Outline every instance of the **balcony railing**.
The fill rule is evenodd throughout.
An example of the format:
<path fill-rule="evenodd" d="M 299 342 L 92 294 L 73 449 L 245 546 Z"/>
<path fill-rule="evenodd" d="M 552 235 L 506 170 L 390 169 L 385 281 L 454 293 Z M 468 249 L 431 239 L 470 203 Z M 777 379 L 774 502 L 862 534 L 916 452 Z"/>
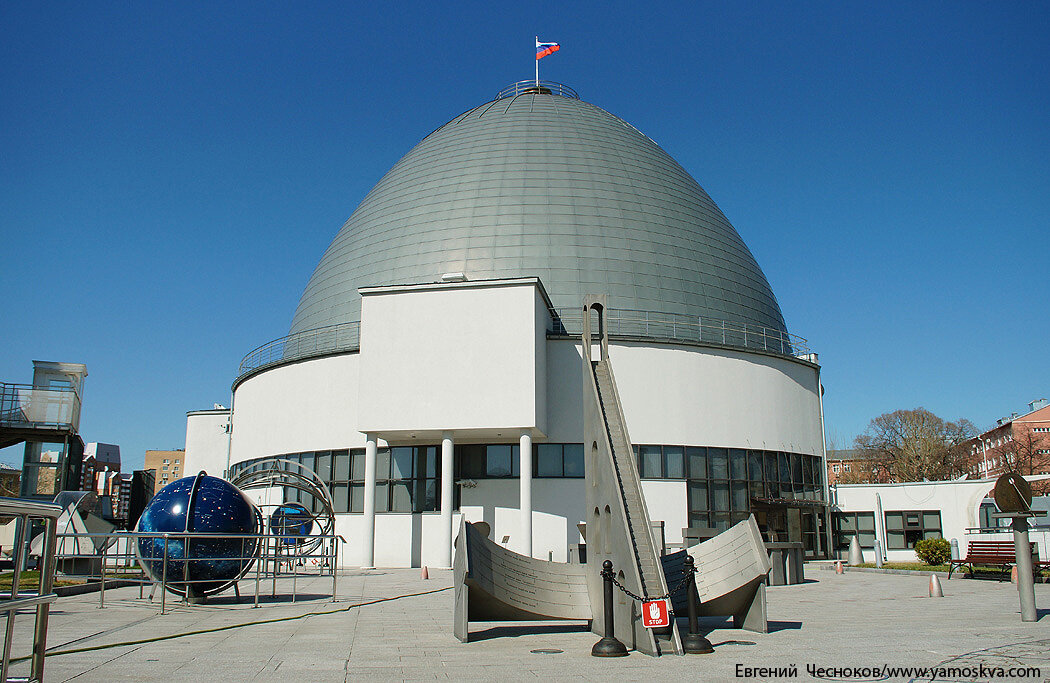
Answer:
<path fill-rule="evenodd" d="M 359 350 L 359 340 L 360 324 L 358 320 L 304 331 L 273 340 L 253 350 L 243 358 L 240 364 L 237 381 L 248 375 L 266 367 L 292 361 Z"/>
<path fill-rule="evenodd" d="M 81 399 L 73 388 L 44 388 L 23 384 L 0 383 L 0 427 L 19 429 L 53 429 L 78 431 Z"/>
<path fill-rule="evenodd" d="M 729 347 L 761 351 L 810 360 L 811 353 L 806 339 L 775 329 L 751 324 L 731 322 L 719 319 L 671 313 L 624 309 L 607 309 L 605 313 L 606 332 L 612 337 L 631 337 L 715 344 Z M 582 311 L 561 312 L 555 322 L 552 332 L 556 334 L 578 335 L 582 333 Z"/>
<path fill-rule="evenodd" d="M 557 82 L 542 80 L 538 82 L 535 80 L 527 80 L 517 82 L 503 89 L 497 93 L 496 100 L 518 95 L 534 93 L 543 94 L 551 94 L 574 99 L 579 99 L 577 92 L 568 86 Z"/>
<path fill-rule="evenodd" d="M 813 361 L 806 339 L 767 327 L 729 322 L 724 320 L 671 313 L 623 309 L 607 309 L 605 319 L 610 337 L 637 338 L 710 344 L 743 349 L 761 351 Z M 300 332 L 273 340 L 251 351 L 241 361 L 236 382 L 264 368 L 304 359 L 360 350 L 360 321 L 353 321 Z M 551 309 L 553 324 L 550 333 L 557 335 L 579 336 L 582 331 L 582 311 L 559 313 Z"/>

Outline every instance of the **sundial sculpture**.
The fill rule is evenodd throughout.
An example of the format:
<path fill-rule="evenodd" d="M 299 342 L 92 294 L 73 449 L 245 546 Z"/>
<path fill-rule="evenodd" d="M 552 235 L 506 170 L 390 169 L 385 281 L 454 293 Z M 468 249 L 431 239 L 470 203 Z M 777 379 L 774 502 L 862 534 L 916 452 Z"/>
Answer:
<path fill-rule="evenodd" d="M 766 633 L 764 577 L 772 567 L 753 516 L 705 543 L 662 557 L 658 552 L 609 358 L 604 322 L 605 296 L 589 296 L 584 299 L 583 354 L 583 380 L 587 555 L 587 564 L 546 562 L 510 551 L 489 538 L 488 524 L 462 521 L 454 561 L 455 614 L 453 628 L 458 640 L 469 642 L 471 622 L 567 619 L 590 621 L 592 632 L 604 635 L 602 563 L 611 560 L 618 583 L 634 594 L 651 597 L 667 595 L 669 586 L 680 586 L 686 554 L 693 556 L 698 570 L 696 582 L 704 616 L 733 616 L 735 626 Z M 653 656 L 684 653 L 676 624 L 662 631 L 642 627 L 641 604 L 621 593 L 613 602 L 613 620 L 616 638 L 628 647 Z M 683 590 L 671 597 L 675 611 L 684 615 L 686 595 Z M 597 314 L 598 330 L 591 330 L 591 311 Z M 592 343 L 598 344 L 598 358 L 592 358 Z"/>
<path fill-rule="evenodd" d="M 1043 511 L 1031 511 L 1032 491 L 1030 484 L 1019 473 L 1009 472 L 998 477 L 993 490 L 993 498 L 1000 513 L 995 517 L 1010 518 L 1013 532 L 1021 617 L 1024 622 L 1037 622 L 1038 616 L 1035 600 L 1032 554 L 1029 538 L 1029 528 L 1028 519 L 1047 514 Z"/>

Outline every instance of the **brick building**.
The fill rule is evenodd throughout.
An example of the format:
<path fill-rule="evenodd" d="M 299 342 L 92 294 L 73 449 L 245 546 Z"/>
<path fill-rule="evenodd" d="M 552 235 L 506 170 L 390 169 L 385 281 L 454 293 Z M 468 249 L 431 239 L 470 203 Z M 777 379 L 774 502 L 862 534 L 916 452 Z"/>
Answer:
<path fill-rule="evenodd" d="M 995 426 L 983 432 L 966 443 L 971 453 L 973 475 L 980 478 L 995 478 L 1007 471 L 1016 471 L 1023 475 L 1050 474 L 1050 401 L 1039 399 L 1028 404 L 1028 411 L 1022 414 L 1015 413 L 997 420 Z M 1046 482 L 1039 482 L 1033 487 L 1045 493 Z"/>

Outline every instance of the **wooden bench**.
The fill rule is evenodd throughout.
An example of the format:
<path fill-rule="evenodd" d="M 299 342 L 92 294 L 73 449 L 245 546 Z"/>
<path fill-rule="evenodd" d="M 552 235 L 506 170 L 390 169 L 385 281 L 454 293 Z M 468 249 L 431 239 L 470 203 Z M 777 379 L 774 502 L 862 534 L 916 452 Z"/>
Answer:
<path fill-rule="evenodd" d="M 949 574 L 949 580 L 954 569 L 968 564 L 972 575 L 974 571 L 974 565 L 991 566 L 1001 567 L 1003 573 L 1000 578 L 1001 581 L 1007 576 L 1010 569 L 1016 562 L 1015 550 L 1013 541 L 968 541 L 966 558 L 950 561 Z M 1032 543 L 1033 566 L 1036 570 L 1044 566 L 1050 566 L 1050 562 L 1039 561 L 1035 553 L 1035 545 Z"/>

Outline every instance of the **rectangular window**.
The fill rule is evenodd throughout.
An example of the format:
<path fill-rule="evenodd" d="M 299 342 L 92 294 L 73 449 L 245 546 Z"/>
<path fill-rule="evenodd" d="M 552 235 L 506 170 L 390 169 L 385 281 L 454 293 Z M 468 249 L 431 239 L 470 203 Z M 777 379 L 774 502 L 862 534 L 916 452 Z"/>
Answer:
<path fill-rule="evenodd" d="M 535 476 L 542 477 L 561 477 L 563 474 L 563 447 L 559 444 L 539 444 L 536 448 Z"/>
<path fill-rule="evenodd" d="M 685 479 L 684 448 L 675 446 L 666 446 L 663 448 L 664 464 L 664 477 L 670 479 Z"/>
<path fill-rule="evenodd" d="M 581 478 L 585 476 L 583 448 L 583 444 L 565 444 L 563 449 L 564 467 L 564 476 Z"/>
<path fill-rule="evenodd" d="M 886 511 L 885 516 L 888 549 L 912 549 L 918 541 L 928 538 L 942 538 L 940 511 Z"/>
<path fill-rule="evenodd" d="M 710 475 L 712 479 L 729 479 L 729 472 L 728 453 L 726 448 L 709 448 L 708 452 L 710 467 Z"/>
<path fill-rule="evenodd" d="M 662 455 L 660 446 L 640 446 L 640 460 L 641 464 L 640 471 L 641 478 L 662 478 Z"/>
<path fill-rule="evenodd" d="M 686 456 L 688 460 L 689 473 L 689 477 L 695 479 L 704 479 L 708 478 L 707 465 L 707 449 L 698 447 L 688 447 L 686 450 Z"/>
<path fill-rule="evenodd" d="M 832 511 L 832 525 L 835 550 L 848 551 L 851 538 L 856 535 L 862 548 L 874 548 L 875 541 L 874 512 L 846 512 Z"/>

